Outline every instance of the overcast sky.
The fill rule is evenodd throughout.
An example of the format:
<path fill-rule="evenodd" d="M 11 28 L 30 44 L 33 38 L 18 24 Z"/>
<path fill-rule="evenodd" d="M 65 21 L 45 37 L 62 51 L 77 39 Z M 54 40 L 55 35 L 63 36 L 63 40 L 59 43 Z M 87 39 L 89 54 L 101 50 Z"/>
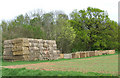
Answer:
<path fill-rule="evenodd" d="M 17 15 L 24 14 L 37 9 L 41 9 L 47 12 L 55 10 L 61 10 L 65 12 L 67 14 L 71 13 L 74 9 L 80 10 L 82 9 L 86 9 L 88 7 L 93 7 L 101 9 L 108 12 L 110 19 L 115 21 L 118 22 L 118 3 L 120 0 L 0 0 L 0 24 L 2 20 L 4 20 L 8 21 L 15 18 Z"/>

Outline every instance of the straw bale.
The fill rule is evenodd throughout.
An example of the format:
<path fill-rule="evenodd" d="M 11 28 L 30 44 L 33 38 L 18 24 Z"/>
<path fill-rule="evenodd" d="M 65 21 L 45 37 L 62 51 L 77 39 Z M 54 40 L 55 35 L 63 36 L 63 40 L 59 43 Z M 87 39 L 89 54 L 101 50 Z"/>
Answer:
<path fill-rule="evenodd" d="M 13 55 L 20 55 L 29 54 L 29 50 L 25 51 L 15 51 L 14 50 Z"/>
<path fill-rule="evenodd" d="M 28 39 L 29 43 L 34 43 L 34 39 L 30 38 Z"/>
<path fill-rule="evenodd" d="M 111 54 L 115 54 L 115 50 L 109 50 L 109 52 L 107 53 Z"/>
<path fill-rule="evenodd" d="M 13 59 L 13 56 L 8 56 L 4 55 L 3 58 L 4 59 L 11 59 L 9 60 Z"/>
<path fill-rule="evenodd" d="M 99 50 L 98 53 L 100 55 L 102 55 L 102 50 Z"/>
<path fill-rule="evenodd" d="M 95 56 L 98 56 L 99 55 L 99 51 L 95 50 Z"/>
<path fill-rule="evenodd" d="M 72 53 L 72 58 L 77 58 L 75 55 L 75 53 Z"/>
<path fill-rule="evenodd" d="M 43 43 L 43 39 L 38 39 L 38 43 Z"/>
<path fill-rule="evenodd" d="M 39 60 L 43 60 L 43 56 L 40 54 L 38 57 Z"/>
<path fill-rule="evenodd" d="M 58 55 L 57 50 L 53 50 L 53 54 L 57 55 L 57 53 Z"/>
<path fill-rule="evenodd" d="M 64 54 L 64 59 L 71 59 L 72 58 L 72 54 Z"/>
<path fill-rule="evenodd" d="M 102 53 L 102 55 L 107 55 L 109 51 L 110 50 L 103 50 Z"/>
<path fill-rule="evenodd" d="M 55 44 L 53 44 L 53 47 L 57 47 L 57 45 Z"/>
<path fill-rule="evenodd" d="M 12 51 L 5 51 L 4 49 L 3 56 L 5 55 L 6 56 L 7 55 L 12 56 L 13 55 Z"/>
<path fill-rule="evenodd" d="M 80 52 L 80 58 L 82 58 L 86 57 L 86 53 L 84 52 Z"/>
<path fill-rule="evenodd" d="M 39 43 L 39 40 L 38 39 L 34 39 L 34 43 Z"/>
<path fill-rule="evenodd" d="M 49 40 L 48 43 L 49 44 L 51 45 L 56 44 L 56 41 L 54 40 Z"/>
<path fill-rule="evenodd" d="M 47 48 L 49 46 L 47 45 L 49 44 L 45 43 L 44 42 L 43 47 Z"/>
<path fill-rule="evenodd" d="M 75 55 L 76 58 L 82 58 L 80 56 L 80 52 L 76 52 Z"/>
<path fill-rule="evenodd" d="M 60 57 L 61 59 L 64 58 L 64 54 L 60 54 Z"/>
<path fill-rule="evenodd" d="M 7 44 L 9 45 L 4 45 L 4 48 L 12 48 L 13 46 L 13 44 Z"/>
<path fill-rule="evenodd" d="M 20 42 L 25 43 L 29 43 L 28 39 L 26 38 L 15 38 L 17 39 L 13 39 L 12 42 L 13 44 L 22 43 Z"/>
<path fill-rule="evenodd" d="M 32 47 L 38 47 L 38 43 L 29 43 L 29 46 Z"/>
<path fill-rule="evenodd" d="M 54 40 L 51 41 L 53 42 L 51 43 L 56 44 L 56 41 Z"/>
<path fill-rule="evenodd" d="M 5 40 L 4 43 L 4 45 L 7 45 L 12 44 L 12 40 Z"/>
<path fill-rule="evenodd" d="M 43 47 L 43 44 L 39 43 L 41 44 L 38 44 L 39 49 L 40 48 Z"/>
<path fill-rule="evenodd" d="M 89 56 L 92 57 L 90 56 L 95 56 L 95 51 L 89 51 Z"/>
<path fill-rule="evenodd" d="M 86 52 L 86 57 L 89 57 L 89 52 Z"/>
<path fill-rule="evenodd" d="M 11 62 L 15 61 L 12 59 L 4 59 L 4 61 Z"/>
<path fill-rule="evenodd" d="M 3 59 L 8 59 L 15 60 L 19 60 L 19 61 L 24 59 L 25 57 L 26 59 L 30 56 L 26 55 L 21 55 L 23 56 L 3 56 Z"/>
<path fill-rule="evenodd" d="M 10 48 L 4 48 L 4 52 L 11 52 L 12 50 L 11 46 Z"/>
<path fill-rule="evenodd" d="M 46 43 L 50 42 L 48 41 L 50 40 L 43 40 L 43 44 Z"/>
<path fill-rule="evenodd" d="M 28 51 L 28 47 L 16 46 L 15 45 L 12 49 L 12 51 Z"/>
<path fill-rule="evenodd" d="M 13 45 L 16 46 L 21 46 L 26 47 L 30 46 L 30 44 L 26 42 L 27 43 L 21 43 L 23 42 L 15 44 Z"/>

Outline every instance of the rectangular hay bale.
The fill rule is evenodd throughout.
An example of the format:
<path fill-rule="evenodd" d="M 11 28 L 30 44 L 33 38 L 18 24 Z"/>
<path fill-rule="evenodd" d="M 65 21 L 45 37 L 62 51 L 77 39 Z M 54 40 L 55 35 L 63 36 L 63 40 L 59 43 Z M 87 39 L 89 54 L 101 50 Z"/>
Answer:
<path fill-rule="evenodd" d="M 10 60 L 14 59 L 13 56 L 3 56 L 3 59 L 5 60 L 9 59 L 7 60 Z"/>
<path fill-rule="evenodd" d="M 64 54 L 64 59 L 71 59 L 72 58 L 72 54 Z"/>
<path fill-rule="evenodd" d="M 76 58 L 75 53 L 72 53 L 72 58 Z"/>
<path fill-rule="evenodd" d="M 19 46 L 26 47 L 30 46 L 30 44 L 26 42 L 27 43 L 21 43 L 23 42 L 15 44 L 13 45 L 15 46 Z"/>
<path fill-rule="evenodd" d="M 89 51 L 89 55 L 90 57 L 95 56 L 95 51 Z"/>
<path fill-rule="evenodd" d="M 86 52 L 86 57 L 89 57 L 89 52 Z"/>
<path fill-rule="evenodd" d="M 98 53 L 100 55 L 102 55 L 102 50 L 99 50 Z"/>
<path fill-rule="evenodd" d="M 13 44 L 7 44 L 9 45 L 4 45 L 4 48 L 12 48 L 13 46 Z"/>
<path fill-rule="evenodd" d="M 7 45 L 12 44 L 12 40 L 4 40 L 4 45 Z"/>
<path fill-rule="evenodd" d="M 12 48 L 4 48 L 4 52 L 12 52 Z"/>
<path fill-rule="evenodd" d="M 115 50 L 110 50 L 109 49 L 108 54 L 115 54 Z"/>
<path fill-rule="evenodd" d="M 98 56 L 99 55 L 99 51 L 95 50 L 95 56 Z"/>
<path fill-rule="evenodd" d="M 86 53 L 84 52 L 80 52 L 80 58 L 82 58 L 86 57 Z"/>
<path fill-rule="evenodd" d="M 20 55 L 29 54 L 29 51 L 15 51 L 14 50 L 13 55 Z"/>
<path fill-rule="evenodd" d="M 20 61 L 27 60 L 29 59 L 29 55 L 21 55 L 19 56 L 3 56 L 3 59 L 8 60 L 16 60 Z"/>
<path fill-rule="evenodd" d="M 12 42 L 13 44 L 22 43 L 29 43 L 28 38 L 15 38 L 17 39 L 13 39 Z"/>
<path fill-rule="evenodd" d="M 103 50 L 102 53 L 102 55 L 107 55 L 108 54 L 108 50 Z"/>
<path fill-rule="evenodd" d="M 28 51 L 28 47 L 16 46 L 15 45 L 12 49 L 12 51 Z"/>
<path fill-rule="evenodd" d="M 80 52 L 76 52 L 75 54 L 75 58 L 80 58 Z"/>
<path fill-rule="evenodd" d="M 12 51 L 4 51 L 3 54 L 3 56 L 7 56 L 5 55 L 12 56 L 13 55 Z"/>

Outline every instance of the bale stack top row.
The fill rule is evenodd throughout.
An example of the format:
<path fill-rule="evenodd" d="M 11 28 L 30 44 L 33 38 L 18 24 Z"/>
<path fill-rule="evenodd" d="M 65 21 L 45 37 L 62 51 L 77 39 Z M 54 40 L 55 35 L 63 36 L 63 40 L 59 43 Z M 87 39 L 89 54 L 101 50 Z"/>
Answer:
<path fill-rule="evenodd" d="M 10 40 L 5 40 L 4 43 L 4 48 L 3 59 L 9 61 L 21 61 L 28 60 L 26 61 L 39 60 L 51 60 L 58 59 L 59 57 L 60 51 L 58 50 L 57 49 L 56 41 L 54 40 L 46 40 L 40 39 L 24 38 L 18 38 Z"/>

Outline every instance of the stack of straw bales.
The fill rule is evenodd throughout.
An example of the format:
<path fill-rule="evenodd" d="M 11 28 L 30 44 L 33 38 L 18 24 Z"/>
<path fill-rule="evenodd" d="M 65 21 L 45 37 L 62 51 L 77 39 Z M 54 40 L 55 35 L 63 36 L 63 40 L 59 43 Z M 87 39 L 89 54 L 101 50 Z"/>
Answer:
<path fill-rule="evenodd" d="M 41 56 L 41 53 L 43 53 L 42 49 L 43 47 L 43 40 L 41 39 L 28 39 L 29 43 L 29 47 L 28 45 L 29 51 L 29 56 L 30 56 L 29 60 L 39 60 L 37 59 L 42 60 L 45 58 Z"/>
<path fill-rule="evenodd" d="M 13 45 L 11 40 L 7 40 L 5 41 L 4 42 L 4 51 L 3 56 L 4 54 L 4 59 L 8 59 L 6 60 L 11 61 L 13 57 L 11 56 L 13 56 L 12 51 Z"/>
<path fill-rule="evenodd" d="M 12 56 L 13 54 L 12 55 L 12 50 L 13 46 L 12 41 L 8 40 L 7 39 L 4 43 L 4 51 L 3 55 L 8 56 Z"/>
<path fill-rule="evenodd" d="M 22 60 L 28 60 L 29 58 L 29 52 L 28 47 L 29 43 L 26 41 L 25 40 L 27 39 L 20 39 L 22 38 L 18 39 L 8 40 L 4 41 L 4 48 L 3 59 L 7 60 L 8 61 L 19 61 L 19 59 Z"/>
<path fill-rule="evenodd" d="M 20 61 L 24 60 L 28 61 L 37 60 L 54 60 L 59 58 L 60 51 L 58 49 L 57 51 L 57 46 L 55 40 L 45 40 L 39 39 L 23 38 L 16 38 L 18 39 L 9 40 L 5 40 L 4 43 L 4 52 L 3 57 L 4 55 L 3 59 L 6 60 L 10 60 L 10 59 L 14 61 Z"/>
<path fill-rule="evenodd" d="M 108 54 L 114 54 L 115 52 L 115 50 L 105 50 L 101 51 L 103 50 L 87 51 L 83 51 L 67 54 L 60 54 L 60 51 L 58 50 L 57 49 L 56 41 L 54 40 L 46 40 L 40 39 L 24 38 L 16 38 L 18 39 L 6 40 L 4 42 L 4 48 L 3 59 L 9 61 L 22 61 L 26 60 L 24 61 L 40 60 L 53 60 L 61 58 L 67 59 L 76 58 L 80 58 L 89 57 L 101 55 Z"/>
<path fill-rule="evenodd" d="M 89 57 L 102 55 L 109 54 L 114 54 L 115 52 L 115 50 L 97 50 L 93 51 L 82 51 L 68 54 L 60 54 L 60 58 L 70 59 L 71 58 L 80 58 Z"/>

